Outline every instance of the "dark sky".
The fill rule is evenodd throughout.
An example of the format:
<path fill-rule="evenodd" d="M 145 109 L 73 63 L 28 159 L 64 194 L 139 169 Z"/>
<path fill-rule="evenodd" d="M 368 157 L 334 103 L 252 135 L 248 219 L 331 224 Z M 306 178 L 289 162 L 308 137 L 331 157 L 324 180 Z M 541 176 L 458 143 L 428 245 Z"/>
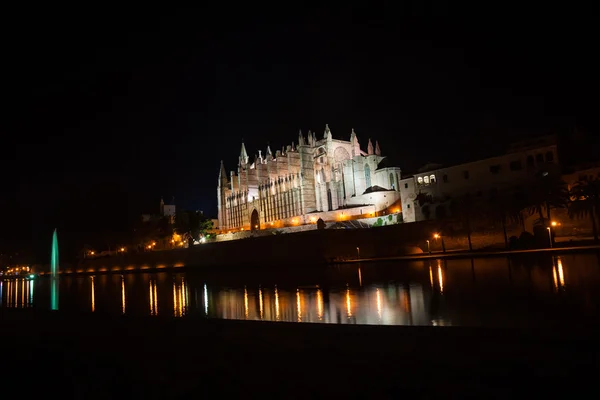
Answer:
<path fill-rule="evenodd" d="M 503 151 L 506 142 L 523 136 L 566 132 L 576 126 L 596 133 L 599 89 L 597 47 L 593 40 L 598 34 L 591 10 L 503 9 L 459 10 L 441 5 L 423 11 L 407 6 L 376 9 L 344 7 L 301 10 L 296 6 L 270 10 L 240 9 L 232 3 L 223 9 L 57 9 L 16 10 L 7 17 L 4 38 L 4 97 L 10 104 L 3 111 L 2 157 L 4 226 L 2 246 L 49 240 L 52 228 L 59 227 L 62 239 L 75 246 L 84 241 L 92 242 L 108 232 L 126 232 L 139 213 L 156 211 L 161 194 L 167 200 L 175 196 L 177 206 L 216 214 L 216 184 L 220 159 L 224 159 L 228 170 L 234 169 L 242 137 L 251 156 L 270 142 L 274 149 L 297 140 L 298 129 L 322 131 L 328 122 L 335 138 L 347 139 L 353 127 L 365 147 L 368 137 L 379 140 L 382 150 L 408 172 L 427 162 L 451 163 Z"/>

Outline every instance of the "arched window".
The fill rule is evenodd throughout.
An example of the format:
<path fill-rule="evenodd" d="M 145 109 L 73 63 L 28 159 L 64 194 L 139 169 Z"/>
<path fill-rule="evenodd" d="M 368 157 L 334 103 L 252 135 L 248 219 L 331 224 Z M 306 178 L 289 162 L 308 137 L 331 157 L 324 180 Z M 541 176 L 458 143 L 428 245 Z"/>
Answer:
<path fill-rule="evenodd" d="M 428 176 L 424 176 L 423 179 L 423 180 L 425 184 L 429 184 L 429 178 Z"/>
<path fill-rule="evenodd" d="M 327 189 L 327 195 L 328 205 L 328 209 L 329 211 L 333 210 L 332 199 L 331 189 Z"/>
<path fill-rule="evenodd" d="M 432 174 L 431 176 L 430 174 L 429 180 L 430 178 L 430 183 L 432 183 L 432 184 L 436 182 L 436 178 L 434 174 Z"/>
<path fill-rule="evenodd" d="M 419 177 L 417 178 L 418 184 L 423 184 L 423 179 L 422 177 Z"/>
<path fill-rule="evenodd" d="M 546 162 L 551 163 L 554 161 L 554 156 L 553 152 L 549 151 L 546 154 Z"/>
<path fill-rule="evenodd" d="M 371 186 L 371 177 L 370 168 L 368 164 L 365 164 L 364 171 L 365 174 L 366 188 L 370 188 Z"/>
<path fill-rule="evenodd" d="M 389 185 L 392 190 L 395 190 L 395 186 L 394 175 L 395 174 L 391 173 L 389 175 Z"/>

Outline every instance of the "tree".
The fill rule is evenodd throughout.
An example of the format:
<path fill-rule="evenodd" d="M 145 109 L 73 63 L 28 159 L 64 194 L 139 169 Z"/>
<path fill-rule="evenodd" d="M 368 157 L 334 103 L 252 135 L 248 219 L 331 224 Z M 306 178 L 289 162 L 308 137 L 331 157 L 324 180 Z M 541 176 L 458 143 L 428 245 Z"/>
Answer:
<path fill-rule="evenodd" d="M 592 223 L 592 228 L 595 243 L 599 241 L 597 219 L 600 214 L 600 179 L 595 179 L 591 180 L 586 179 L 578 181 L 571 189 L 568 210 L 570 218 L 576 218 L 589 217 Z"/>
<path fill-rule="evenodd" d="M 529 204 L 529 211 L 530 215 L 538 214 L 540 224 L 545 227 L 549 224 L 545 221 L 551 222 L 551 209 L 566 208 L 569 201 L 569 194 L 565 182 L 562 181 L 559 176 L 543 171 L 537 174 L 536 179 L 529 192 L 528 200 Z M 546 218 L 543 213 L 544 208 L 546 211 Z"/>
<path fill-rule="evenodd" d="M 450 209 L 451 215 L 459 220 L 466 227 L 469 251 L 472 251 L 472 226 L 474 221 L 481 217 L 484 213 L 481 202 L 476 200 L 469 192 L 464 195 L 455 197 L 450 199 Z"/>
<path fill-rule="evenodd" d="M 213 228 L 213 222 L 202 213 L 198 211 L 191 211 L 183 210 L 178 212 L 175 219 L 175 229 L 176 233 L 182 236 L 188 236 L 196 240 L 207 235 L 208 231 Z"/>

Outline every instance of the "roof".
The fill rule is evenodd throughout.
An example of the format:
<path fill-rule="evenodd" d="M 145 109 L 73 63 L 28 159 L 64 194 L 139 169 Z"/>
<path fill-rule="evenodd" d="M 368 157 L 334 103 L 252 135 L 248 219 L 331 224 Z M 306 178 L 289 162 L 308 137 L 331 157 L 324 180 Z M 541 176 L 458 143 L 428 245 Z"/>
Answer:
<path fill-rule="evenodd" d="M 390 191 L 394 191 L 394 190 L 382 188 L 382 187 L 375 185 L 367 189 L 363 194 L 366 194 L 375 192 Z"/>

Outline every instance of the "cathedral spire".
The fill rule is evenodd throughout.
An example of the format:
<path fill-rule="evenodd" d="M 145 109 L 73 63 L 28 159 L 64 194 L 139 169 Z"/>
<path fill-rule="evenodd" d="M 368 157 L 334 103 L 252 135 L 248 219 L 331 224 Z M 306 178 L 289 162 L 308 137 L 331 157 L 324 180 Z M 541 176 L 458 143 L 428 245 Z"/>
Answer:
<path fill-rule="evenodd" d="M 267 156 L 272 156 L 272 152 L 269 143 L 267 146 L 266 152 Z"/>
<path fill-rule="evenodd" d="M 247 164 L 249 158 L 243 140 L 242 141 L 240 155 L 240 164 Z"/>
<path fill-rule="evenodd" d="M 329 124 L 326 124 L 324 134 L 324 139 L 329 140 L 331 140 L 332 137 L 330 129 L 328 125 Z"/>
<path fill-rule="evenodd" d="M 361 154 L 360 149 L 358 138 L 353 128 L 352 129 L 350 139 L 350 140 L 352 147 L 352 156 L 357 156 Z"/>
<path fill-rule="evenodd" d="M 376 141 L 375 148 L 375 153 L 377 156 L 381 156 L 381 152 L 380 147 L 378 141 Z"/>
<path fill-rule="evenodd" d="M 225 169 L 223 160 L 221 160 L 220 164 L 219 179 L 223 179 L 223 178 L 227 179 L 227 174 Z"/>
<path fill-rule="evenodd" d="M 370 155 L 374 154 L 373 144 L 372 143 L 370 137 L 368 141 L 367 154 Z"/>

